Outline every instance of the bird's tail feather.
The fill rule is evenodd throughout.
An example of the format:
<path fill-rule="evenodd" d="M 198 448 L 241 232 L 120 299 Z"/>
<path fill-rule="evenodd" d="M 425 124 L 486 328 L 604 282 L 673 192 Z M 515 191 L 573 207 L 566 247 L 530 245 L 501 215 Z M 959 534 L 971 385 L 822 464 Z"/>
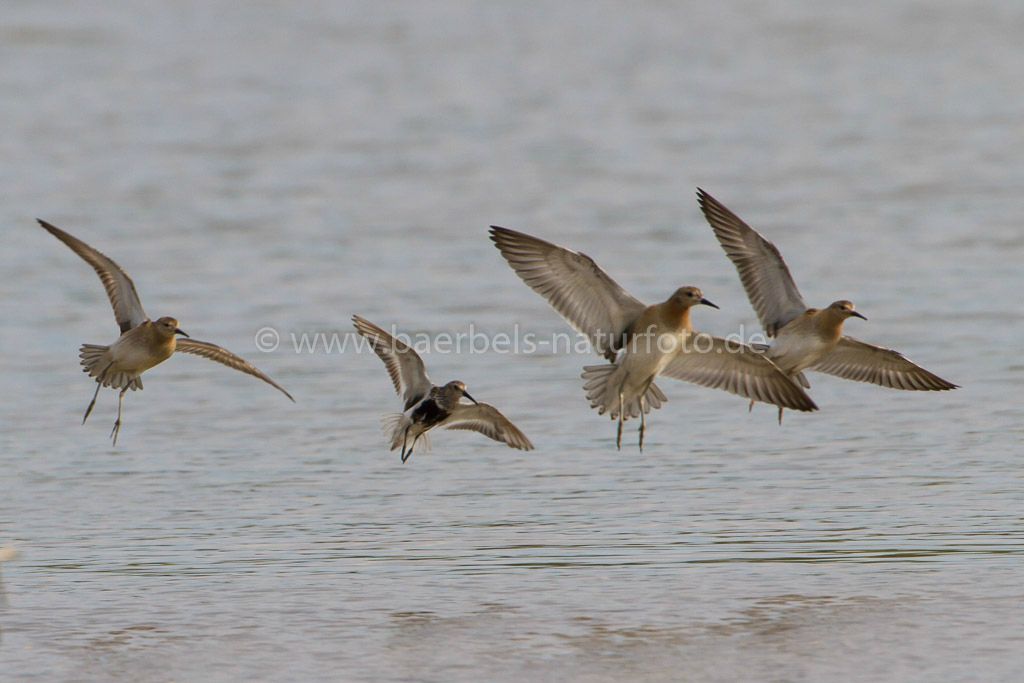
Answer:
<path fill-rule="evenodd" d="M 84 344 L 80 348 L 80 357 L 83 370 L 91 377 L 95 378 L 105 387 L 111 387 L 116 389 L 129 388 L 133 390 L 139 390 L 143 388 L 140 376 L 133 376 L 118 370 L 114 370 L 110 367 L 111 361 L 108 355 L 109 346 Z"/>
<path fill-rule="evenodd" d="M 652 382 L 649 387 L 645 395 L 645 404 L 649 407 L 648 412 L 652 409 L 660 409 L 661 406 L 668 401 L 667 397 L 657 385 Z"/>
<path fill-rule="evenodd" d="M 411 418 L 403 413 L 391 413 L 382 417 L 381 422 L 382 429 L 389 442 L 389 450 L 393 451 L 402 446 L 406 436 L 406 429 L 413 425 Z M 421 433 L 416 443 L 418 451 L 430 452 L 430 439 L 426 433 Z M 414 430 L 409 430 L 406 446 L 411 446 L 415 435 Z"/>
<path fill-rule="evenodd" d="M 581 376 L 584 381 L 584 390 L 592 408 L 598 409 L 599 414 L 608 413 L 612 419 L 617 419 L 619 411 L 619 395 L 613 379 L 621 366 L 611 364 L 585 366 Z M 643 395 L 643 408 L 645 413 L 649 413 L 652 409 L 659 409 L 668 399 L 659 387 L 652 382 Z M 624 397 L 624 420 L 639 417 L 641 408 L 640 394 Z"/>
<path fill-rule="evenodd" d="M 381 426 L 384 433 L 389 442 L 389 450 L 394 450 L 402 445 L 404 432 L 407 426 L 411 425 L 411 420 L 404 413 L 391 413 L 382 417 L 381 422 Z"/>

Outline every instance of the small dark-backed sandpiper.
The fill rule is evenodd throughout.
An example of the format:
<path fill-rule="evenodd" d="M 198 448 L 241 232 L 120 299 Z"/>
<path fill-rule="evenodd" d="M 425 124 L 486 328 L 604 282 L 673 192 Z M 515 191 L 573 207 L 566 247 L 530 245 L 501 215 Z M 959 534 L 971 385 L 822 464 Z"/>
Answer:
<path fill-rule="evenodd" d="M 357 315 L 352 318 L 356 331 L 368 340 L 374 351 L 384 363 L 396 391 L 402 398 L 404 412 L 390 415 L 383 420 L 388 433 L 391 451 L 401 447 L 401 459 L 403 463 L 411 456 L 418 440 L 423 439 L 426 447 L 427 432 L 436 427 L 476 431 L 496 441 L 503 442 L 512 448 L 528 451 L 533 450 L 533 444 L 512 422 L 491 405 L 477 402 L 466 390 L 466 385 L 460 381 L 452 381 L 442 386 L 433 385 L 427 374 L 422 360 L 415 350 L 364 318 Z M 463 396 L 473 403 L 461 403 Z"/>

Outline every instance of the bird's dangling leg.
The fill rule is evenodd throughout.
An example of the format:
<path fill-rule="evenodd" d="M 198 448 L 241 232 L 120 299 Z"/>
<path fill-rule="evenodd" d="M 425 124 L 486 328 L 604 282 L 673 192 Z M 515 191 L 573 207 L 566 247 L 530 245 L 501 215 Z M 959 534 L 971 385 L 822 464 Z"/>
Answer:
<path fill-rule="evenodd" d="M 644 395 L 640 396 L 640 417 L 639 440 L 639 449 L 642 454 L 643 451 L 644 437 L 646 429 Z"/>
<path fill-rule="evenodd" d="M 409 427 L 406 427 L 403 434 L 402 446 L 401 457 L 401 462 L 404 463 L 408 457 L 406 453 L 407 447 L 407 443 Z"/>
<path fill-rule="evenodd" d="M 754 399 L 749 402 L 748 411 L 748 413 L 751 413 L 755 403 Z"/>
<path fill-rule="evenodd" d="M 92 410 L 94 406 L 97 399 L 98 393 L 102 385 L 98 379 L 96 389 L 92 398 L 85 412 L 83 417 L 82 424 L 84 425 Z"/>
<path fill-rule="evenodd" d="M 414 448 L 419 437 L 419 435 L 413 438 L 413 442 L 408 449 L 404 456 L 402 460 L 403 465 L 409 457 L 411 457 Z"/>
<path fill-rule="evenodd" d="M 108 364 L 96 379 L 97 385 L 94 395 L 84 414 L 82 424 L 84 425 L 92 410 L 97 399 L 98 393 L 101 387 L 107 371 L 108 371 L 112 364 Z"/>
<path fill-rule="evenodd" d="M 783 414 L 784 408 L 780 406 L 778 409 L 778 423 L 781 427 L 783 416 Z"/>
<path fill-rule="evenodd" d="M 119 396 L 118 413 L 111 433 L 111 437 L 113 441 L 113 445 L 116 446 L 117 439 L 122 422 L 122 413 L 124 396 L 129 387 L 126 386 L 120 390 Z"/>
<path fill-rule="evenodd" d="M 622 392 L 620 390 L 619 395 L 618 424 L 617 429 L 617 437 L 616 441 L 617 449 L 621 451 L 621 445 L 623 426 L 624 419 L 623 414 L 623 403 L 624 401 Z"/>

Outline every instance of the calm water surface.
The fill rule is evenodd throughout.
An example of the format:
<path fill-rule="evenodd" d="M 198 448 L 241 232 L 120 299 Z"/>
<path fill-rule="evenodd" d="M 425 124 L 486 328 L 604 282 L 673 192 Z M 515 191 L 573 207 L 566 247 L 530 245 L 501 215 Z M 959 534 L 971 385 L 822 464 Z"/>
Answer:
<path fill-rule="evenodd" d="M 241 680 L 752 680 L 1017 681 L 1024 663 L 1023 309 L 1024 7 L 1015 2 L 864 2 L 825 10 L 820 3 L 576 3 L 106 3 L 85 10 L 79 3 L 7 0 L 0 15 L 0 268 L 0 378 L 0 543 L 19 546 L 21 557 L 2 566 L 6 603 L 0 618 L 0 677 L 4 680 L 232 681 Z M 377 419 L 398 406 L 379 360 L 365 353 L 294 353 L 291 333 L 345 331 L 352 312 L 410 332 L 563 332 L 565 325 L 509 271 L 485 236 L 490 222 L 523 229 L 587 251 L 638 297 L 658 301 L 680 284 L 697 284 L 723 311 L 699 310 L 695 323 L 719 335 L 757 326 L 735 275 L 696 208 L 694 187 L 703 186 L 777 241 L 810 303 L 852 298 L 871 320 L 849 323 L 853 335 L 899 349 L 965 388 L 946 394 L 903 394 L 817 375 L 818 415 L 789 415 L 780 430 L 773 411 L 725 394 L 664 380 L 670 403 L 651 417 L 647 451 L 613 450 L 614 425 L 586 409 L 577 374 L 592 358 L 561 353 L 428 355 L 434 380 L 460 379 L 519 423 L 539 448 L 525 455 L 467 433 L 443 433 L 404 467 L 384 448 Z M 178 357 L 146 374 L 146 391 L 129 396 L 120 444 L 108 445 L 116 394 L 104 392 L 88 425 L 78 424 L 92 388 L 78 368 L 77 345 L 113 341 L 116 330 L 100 285 L 89 268 L 32 222 L 39 215 L 108 252 L 131 272 L 151 316 L 176 315 L 186 331 L 252 358 L 298 397 L 295 406 L 257 381 L 193 357 Z M 264 325 L 280 330 L 281 347 L 261 354 L 253 338 Z"/>

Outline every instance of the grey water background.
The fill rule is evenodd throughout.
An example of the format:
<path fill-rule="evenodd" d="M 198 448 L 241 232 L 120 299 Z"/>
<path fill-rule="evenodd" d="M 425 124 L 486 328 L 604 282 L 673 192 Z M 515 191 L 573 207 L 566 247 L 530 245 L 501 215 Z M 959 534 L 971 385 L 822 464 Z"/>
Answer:
<path fill-rule="evenodd" d="M 0 679 L 53 681 L 422 680 L 1018 681 L 1024 661 L 1022 261 L 1024 257 L 1024 6 L 1016 2 L 373 3 L 51 2 L 4 0 L 0 14 L 0 343 L 0 482 L 0 543 L 20 547 L 20 558 L 1 567 L 7 602 L 0 616 Z M 758 330 L 750 305 L 693 200 L 699 184 L 777 242 L 812 305 L 850 297 L 871 320 L 849 322 L 852 335 L 897 349 L 964 388 L 945 394 L 897 392 L 818 375 L 811 378 L 821 412 L 775 422 L 775 409 L 664 379 L 669 404 L 651 416 L 647 450 L 614 451 L 614 425 L 586 408 L 577 374 L 593 358 L 561 353 L 427 355 L 434 380 L 463 379 L 478 399 L 496 404 L 532 437 L 538 450 L 523 454 L 470 433 L 446 432 L 404 466 L 384 446 L 377 419 L 399 407 L 380 362 L 369 353 L 294 353 L 289 334 L 346 331 L 351 313 L 412 333 L 565 332 L 565 324 L 512 274 L 485 236 L 488 223 L 517 228 L 587 252 L 638 298 L 659 301 L 681 284 L 698 284 L 723 310 L 700 309 L 695 324 L 715 334 Z M 88 266 L 33 223 L 44 217 L 110 254 L 133 276 L 150 315 L 176 315 L 185 331 L 245 355 L 296 395 L 296 405 L 255 380 L 195 357 L 177 357 L 145 374 L 146 391 L 129 395 L 120 444 L 108 444 L 117 395 L 104 391 L 88 424 L 79 424 L 93 387 L 78 367 L 78 344 L 112 342 L 117 332 L 100 284 Z M 253 338 L 266 325 L 280 331 L 281 347 L 264 354 Z"/>

